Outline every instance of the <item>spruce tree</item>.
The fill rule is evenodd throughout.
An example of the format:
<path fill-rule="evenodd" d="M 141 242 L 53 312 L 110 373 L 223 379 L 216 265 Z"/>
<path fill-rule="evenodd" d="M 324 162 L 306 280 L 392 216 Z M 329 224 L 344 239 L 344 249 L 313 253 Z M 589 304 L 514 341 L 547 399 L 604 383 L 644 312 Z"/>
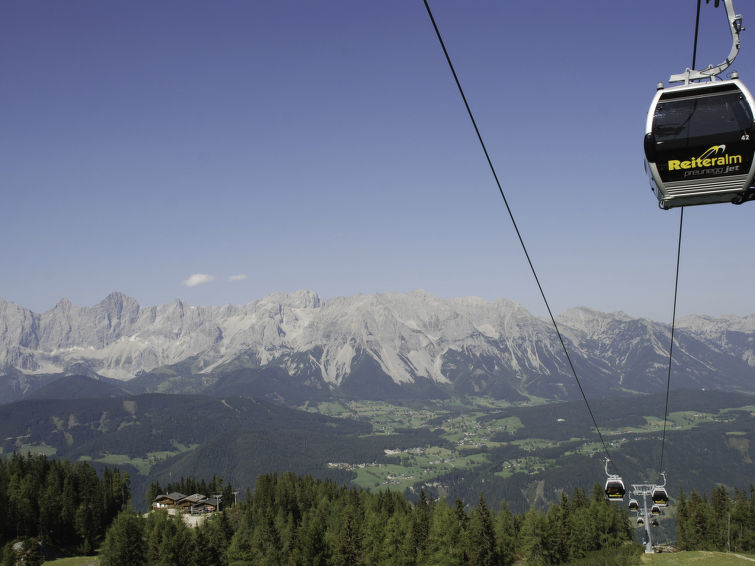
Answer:
<path fill-rule="evenodd" d="M 745 490 L 735 490 L 735 495 L 731 513 L 731 550 L 734 552 L 747 552 L 755 548 L 753 536 L 755 534 L 748 526 L 750 522 L 749 503 Z"/>
<path fill-rule="evenodd" d="M 423 554 L 420 558 L 420 563 L 424 565 L 441 566 L 464 566 L 469 563 L 466 534 L 462 527 L 462 522 L 458 520 L 457 513 L 445 501 L 441 500 L 433 506 L 433 510 L 427 545 Z"/>
<path fill-rule="evenodd" d="M 509 566 L 514 563 L 517 550 L 517 536 L 516 521 L 514 516 L 511 512 L 505 500 L 501 502 L 500 509 L 496 518 L 496 538 L 498 542 L 498 555 L 503 566 Z"/>
<path fill-rule="evenodd" d="M 731 506 L 731 502 L 727 490 L 723 485 L 719 485 L 712 492 L 710 505 L 711 509 L 711 540 L 715 549 L 721 551 L 727 550 L 728 530 Z"/>
<path fill-rule="evenodd" d="M 688 504 L 683 490 L 680 490 L 679 496 L 677 500 L 676 511 L 676 544 L 679 550 L 691 550 L 694 544 L 691 529 Z"/>
<path fill-rule="evenodd" d="M 333 557 L 333 564 L 336 566 L 357 566 L 363 564 L 362 551 L 362 533 L 359 518 L 356 514 L 353 506 L 347 504 L 344 514 L 344 520 L 338 535 Z"/>
<path fill-rule="evenodd" d="M 420 496 L 418 501 L 413 510 L 411 517 L 411 550 L 414 557 L 419 558 L 423 553 L 428 541 L 430 526 L 430 518 L 431 514 L 430 505 L 426 497 L 423 489 L 420 489 Z"/>
<path fill-rule="evenodd" d="M 537 565 L 544 565 L 549 563 L 548 554 L 548 538 L 546 521 L 544 516 L 532 506 L 529 511 L 525 514 L 520 533 L 520 545 L 523 557 L 528 564 Z"/>
<path fill-rule="evenodd" d="M 249 566 L 254 563 L 255 553 L 252 547 L 252 527 L 246 514 L 242 518 L 238 528 L 233 535 L 231 539 L 226 553 L 229 566 Z"/>
<path fill-rule="evenodd" d="M 482 495 L 480 495 L 478 505 L 472 514 L 468 531 L 469 549 L 469 564 L 476 566 L 493 566 L 498 563 L 497 546 L 495 533 L 495 529 L 491 513 L 484 500 Z"/>
<path fill-rule="evenodd" d="M 100 566 L 143 566 L 146 562 L 146 556 L 144 551 L 143 530 L 143 520 L 131 511 L 127 509 L 118 515 L 108 530 L 99 555 Z"/>
<path fill-rule="evenodd" d="M 294 556 L 296 564 L 312 566 L 325 566 L 329 563 L 330 555 L 329 548 L 326 541 L 326 529 L 324 516 L 318 510 L 313 509 L 305 511 L 297 539 Z"/>

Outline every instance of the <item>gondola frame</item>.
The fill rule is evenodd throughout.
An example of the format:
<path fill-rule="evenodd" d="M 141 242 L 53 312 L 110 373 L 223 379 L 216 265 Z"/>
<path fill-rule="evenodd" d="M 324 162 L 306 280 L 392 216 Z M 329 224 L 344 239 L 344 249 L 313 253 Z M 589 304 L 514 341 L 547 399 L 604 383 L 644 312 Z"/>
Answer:
<path fill-rule="evenodd" d="M 651 189 L 657 198 L 660 208 L 667 209 L 682 206 L 698 205 L 731 202 L 738 203 L 755 199 L 755 189 L 752 184 L 755 173 L 755 100 L 750 92 L 742 82 L 735 78 L 723 81 L 712 81 L 658 89 L 651 103 L 646 119 L 644 143 L 645 169 L 650 181 Z M 749 112 L 753 120 L 747 133 L 749 146 L 742 159 L 750 161 L 749 169 L 740 175 L 721 175 L 717 177 L 708 175 L 688 181 L 664 181 L 662 172 L 659 168 L 658 144 L 653 131 L 654 121 L 657 107 L 662 100 L 675 99 L 698 96 L 702 98 L 716 96 L 729 90 L 732 94 L 737 89 L 749 107 Z"/>
<path fill-rule="evenodd" d="M 623 501 L 626 490 L 623 480 L 620 477 L 612 476 L 606 480 L 604 491 L 607 499 L 611 501 Z"/>
<path fill-rule="evenodd" d="M 656 506 L 663 507 L 668 506 L 669 498 L 667 490 L 662 486 L 655 486 L 652 492 L 651 498 L 653 502 Z"/>

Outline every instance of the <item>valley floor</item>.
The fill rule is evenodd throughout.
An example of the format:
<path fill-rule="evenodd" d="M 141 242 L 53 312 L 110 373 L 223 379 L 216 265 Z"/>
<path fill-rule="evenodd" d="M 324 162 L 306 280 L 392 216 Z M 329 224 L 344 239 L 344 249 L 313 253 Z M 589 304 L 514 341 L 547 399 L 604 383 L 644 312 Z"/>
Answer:
<path fill-rule="evenodd" d="M 469 501 L 482 492 L 494 506 L 505 498 L 513 509 L 523 513 L 531 504 L 546 506 L 557 499 L 559 490 L 587 489 L 604 479 L 602 468 L 603 451 L 582 403 L 544 403 L 538 399 L 518 406 L 488 398 L 468 398 L 464 400 L 429 401 L 412 406 L 373 401 L 346 401 L 309 404 L 304 409 L 326 415 L 370 422 L 375 434 L 397 444 L 366 461 L 329 462 L 329 467 L 354 473 L 352 484 L 362 488 L 417 492 L 420 487 L 438 496 Z M 681 490 L 709 491 L 719 483 L 729 486 L 746 486 L 751 476 L 734 470 L 752 469 L 751 443 L 755 432 L 755 408 L 750 397 L 695 392 L 676 395 L 668 419 L 668 472 L 674 480 L 673 497 Z M 629 483 L 651 481 L 644 476 L 653 475 L 664 424 L 655 396 L 596 400 L 594 408 L 610 450 Z M 735 463 L 724 470 L 711 468 L 712 461 Z M 416 444 L 407 444 L 410 430 L 415 434 Z M 705 445 L 706 456 L 701 458 L 700 444 Z M 673 521 L 667 534 L 673 538 Z M 671 518 L 669 512 L 662 520 Z"/>

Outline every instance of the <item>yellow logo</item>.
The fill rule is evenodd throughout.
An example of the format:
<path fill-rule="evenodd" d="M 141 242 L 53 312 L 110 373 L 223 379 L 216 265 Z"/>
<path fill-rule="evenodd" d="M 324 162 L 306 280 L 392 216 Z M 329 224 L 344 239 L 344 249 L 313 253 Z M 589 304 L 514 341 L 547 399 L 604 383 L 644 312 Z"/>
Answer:
<path fill-rule="evenodd" d="M 742 164 L 742 155 L 731 155 L 726 153 L 726 145 L 723 144 L 710 147 L 700 157 L 692 157 L 688 160 L 683 161 L 679 160 L 668 160 L 668 167 L 669 171 L 715 167 L 733 164 Z"/>

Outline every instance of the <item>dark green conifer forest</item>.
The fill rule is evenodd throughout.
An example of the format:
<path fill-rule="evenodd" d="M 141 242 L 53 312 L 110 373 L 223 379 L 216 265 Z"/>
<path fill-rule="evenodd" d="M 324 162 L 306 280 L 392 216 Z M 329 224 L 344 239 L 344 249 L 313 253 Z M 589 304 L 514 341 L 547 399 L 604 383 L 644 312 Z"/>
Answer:
<path fill-rule="evenodd" d="M 504 502 L 495 514 L 482 497 L 470 508 L 458 499 L 453 505 L 443 500 L 432 501 L 421 491 L 417 503 L 412 504 L 401 494 L 389 491 L 370 492 L 341 486 L 332 481 L 285 473 L 261 475 L 243 503 L 207 519 L 194 530 L 164 512 L 152 512 L 146 520 L 126 511 L 120 514 L 108 532 L 100 554 L 102 564 L 150 564 L 305 565 L 508 565 L 521 558 L 532 564 L 561 564 L 588 557 L 596 552 L 610 552 L 609 564 L 623 564 L 642 549 L 632 542 L 632 531 L 624 508 L 606 501 L 600 485 L 589 497 L 579 489 L 570 498 L 564 493 L 560 502 L 545 512 L 533 508 L 524 515 L 513 515 Z"/>
<path fill-rule="evenodd" d="M 0 516 L 0 546 L 4 546 L 13 541 L 33 538 L 47 546 L 66 551 L 87 554 L 92 553 L 103 539 L 108 528 L 130 498 L 130 479 L 127 473 L 105 466 L 100 476 L 89 463 L 49 459 L 44 456 L 14 454 L 9 457 L 0 459 L 0 497 L 4 503 L 4 509 Z"/>
<path fill-rule="evenodd" d="M 677 522 L 676 547 L 680 550 L 703 550 L 755 553 L 755 486 L 751 485 L 748 491 L 735 489 L 732 498 L 724 486 L 719 486 L 713 490 L 710 499 L 705 495 L 701 496 L 694 490 L 687 496 L 682 490 L 676 502 L 676 518 Z"/>
<path fill-rule="evenodd" d="M 102 565 L 187 565 L 191 566 L 300 565 L 508 565 L 520 562 L 527 564 L 622 565 L 637 564 L 643 548 L 636 541 L 626 506 L 606 501 L 601 485 L 596 484 L 589 495 L 579 488 L 545 510 L 533 507 L 523 514 L 513 514 L 504 500 L 495 511 L 481 495 L 473 505 L 432 499 L 422 490 L 414 504 L 402 494 L 388 490 L 371 492 L 343 486 L 335 482 L 287 473 L 261 475 L 239 504 L 234 505 L 234 489 L 215 476 L 209 481 L 184 478 L 164 487 L 153 483 L 147 496 L 170 491 L 224 493 L 224 512 L 209 515 L 194 528 L 163 510 L 141 515 L 131 510 L 129 475 L 107 467 L 98 474 L 89 463 L 48 459 L 44 456 L 14 454 L 0 460 L 0 496 L 7 505 L 0 517 L 0 542 L 3 566 L 17 563 L 21 552 L 25 564 L 42 564 L 41 549 L 62 554 L 93 554 L 98 550 Z M 755 552 L 755 487 L 730 493 L 721 485 L 709 496 L 681 491 L 674 505 L 677 549 Z"/>

